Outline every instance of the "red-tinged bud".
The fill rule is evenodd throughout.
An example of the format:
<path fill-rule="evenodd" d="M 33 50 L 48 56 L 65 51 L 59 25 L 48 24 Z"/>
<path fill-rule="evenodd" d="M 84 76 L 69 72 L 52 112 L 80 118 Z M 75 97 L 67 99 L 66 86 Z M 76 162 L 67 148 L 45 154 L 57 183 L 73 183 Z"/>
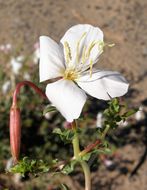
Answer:
<path fill-rule="evenodd" d="M 72 123 L 68 122 L 64 122 L 63 126 L 64 126 L 65 129 L 72 129 Z"/>
<path fill-rule="evenodd" d="M 40 95 L 44 98 L 46 98 L 46 96 L 43 91 L 34 84 L 32 82 L 28 81 L 25 81 L 18 83 L 15 90 L 13 94 L 13 99 L 12 106 L 10 110 L 10 143 L 12 156 L 14 160 L 15 164 L 18 160 L 20 151 L 21 137 L 21 123 L 20 110 L 17 105 L 17 97 L 20 91 L 21 87 L 27 85 L 32 88 Z"/>
<path fill-rule="evenodd" d="M 18 105 L 12 105 L 10 112 L 10 140 L 11 152 L 13 159 L 15 163 L 18 161 L 20 151 L 21 137 L 21 125 L 20 110 L 17 106 Z"/>

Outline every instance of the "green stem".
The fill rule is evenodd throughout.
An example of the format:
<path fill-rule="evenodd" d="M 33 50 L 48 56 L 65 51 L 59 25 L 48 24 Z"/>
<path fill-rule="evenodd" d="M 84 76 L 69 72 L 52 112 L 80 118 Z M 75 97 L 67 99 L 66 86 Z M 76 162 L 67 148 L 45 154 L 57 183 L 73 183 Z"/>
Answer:
<path fill-rule="evenodd" d="M 74 156 L 77 160 L 79 157 L 80 150 L 79 145 L 79 140 L 77 132 L 75 130 L 74 138 L 73 139 L 73 143 L 72 141 L 73 144 Z"/>
<path fill-rule="evenodd" d="M 82 167 L 84 172 L 85 180 L 85 190 L 91 190 L 91 176 L 90 169 L 88 165 L 85 161 L 82 161 L 81 164 Z"/>
<path fill-rule="evenodd" d="M 84 173 L 85 179 L 85 190 L 91 190 L 91 179 L 90 170 L 88 164 L 84 161 L 82 161 L 78 158 L 80 158 L 79 153 L 80 153 L 79 140 L 77 130 L 76 122 L 74 121 L 72 124 L 72 125 L 74 132 L 74 137 L 72 143 L 73 144 L 74 156 L 77 161 L 79 161 L 79 162 L 81 165 Z"/>
<path fill-rule="evenodd" d="M 103 133 L 101 137 L 102 141 L 104 139 L 106 135 L 110 128 L 110 125 L 106 125 L 106 128 L 105 128 Z"/>

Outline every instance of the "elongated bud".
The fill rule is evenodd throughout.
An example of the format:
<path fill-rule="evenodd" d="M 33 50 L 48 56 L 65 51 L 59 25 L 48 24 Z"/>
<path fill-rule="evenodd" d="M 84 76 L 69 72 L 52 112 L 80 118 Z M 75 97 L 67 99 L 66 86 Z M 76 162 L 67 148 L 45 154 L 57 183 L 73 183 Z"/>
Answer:
<path fill-rule="evenodd" d="M 18 105 L 12 105 L 10 112 L 10 140 L 11 152 L 13 159 L 15 163 L 18 161 L 20 151 L 21 135 L 21 124 L 20 109 L 16 106 Z"/>
<path fill-rule="evenodd" d="M 27 85 L 35 90 L 37 94 L 41 95 L 41 97 L 46 98 L 46 96 L 44 92 L 34 84 L 32 82 L 28 81 L 24 81 L 19 83 L 18 83 L 15 90 L 13 94 L 13 97 L 12 106 L 10 110 L 10 124 L 9 122 L 10 128 L 10 139 L 11 153 L 15 164 L 16 163 L 17 163 L 19 156 L 20 151 L 21 137 L 21 123 L 20 110 L 17 105 L 17 97 L 20 91 L 21 87 Z"/>

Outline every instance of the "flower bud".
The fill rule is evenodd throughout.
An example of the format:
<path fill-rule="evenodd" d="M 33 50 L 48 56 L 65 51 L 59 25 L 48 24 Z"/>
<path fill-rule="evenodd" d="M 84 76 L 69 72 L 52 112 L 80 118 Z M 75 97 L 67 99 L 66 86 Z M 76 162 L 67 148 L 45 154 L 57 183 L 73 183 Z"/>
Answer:
<path fill-rule="evenodd" d="M 21 87 L 28 85 L 30 87 L 31 87 L 39 94 L 44 98 L 46 98 L 46 96 L 44 92 L 33 83 L 29 81 L 24 81 L 19 83 L 18 83 L 13 94 L 13 97 L 12 106 L 10 110 L 10 140 L 11 152 L 13 159 L 15 163 L 18 161 L 20 151 L 21 137 L 21 123 L 20 110 L 17 105 L 17 97 L 20 91 Z"/>
<path fill-rule="evenodd" d="M 11 152 L 14 162 L 17 162 L 19 157 L 20 150 L 21 136 L 21 125 L 20 110 L 17 106 L 18 105 L 12 105 L 10 112 L 10 140 Z"/>

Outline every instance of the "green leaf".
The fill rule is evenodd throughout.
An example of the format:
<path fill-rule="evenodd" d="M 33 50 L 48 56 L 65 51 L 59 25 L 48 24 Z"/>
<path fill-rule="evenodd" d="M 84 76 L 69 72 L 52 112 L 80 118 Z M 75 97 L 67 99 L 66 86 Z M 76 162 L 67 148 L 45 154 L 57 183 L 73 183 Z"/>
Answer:
<path fill-rule="evenodd" d="M 103 148 L 99 149 L 93 149 L 95 150 L 91 151 L 91 155 L 94 154 L 98 155 L 105 154 L 107 155 L 110 154 L 108 155 L 112 154 L 112 150 L 108 148 Z M 84 160 L 87 161 L 89 160 Z"/>
<path fill-rule="evenodd" d="M 83 156 L 81 158 L 82 160 L 87 161 L 88 161 L 93 153 L 93 151 L 92 151 L 88 153 L 87 153 Z"/>
<path fill-rule="evenodd" d="M 53 131 L 53 133 L 57 134 L 62 135 L 63 132 L 62 132 L 60 128 L 55 128 Z"/>
<path fill-rule="evenodd" d="M 116 122 L 120 122 L 122 119 L 123 118 L 119 115 L 116 115 L 115 120 Z"/>
<path fill-rule="evenodd" d="M 136 113 L 139 109 L 137 108 L 133 109 L 132 109 L 126 112 L 121 116 L 125 118 L 126 118 Z"/>
<path fill-rule="evenodd" d="M 123 105 L 122 106 L 119 102 L 119 99 L 117 98 L 116 98 L 112 99 L 112 100 L 108 102 L 109 106 L 108 108 L 104 110 L 103 114 L 104 118 L 104 125 L 103 130 L 107 124 L 108 125 L 109 125 L 111 129 L 114 129 L 118 127 L 120 125 L 118 124 L 120 121 L 124 121 L 123 122 L 129 117 L 138 111 L 138 109 L 135 109 L 127 110 L 127 106 Z"/>
<path fill-rule="evenodd" d="M 50 168 L 50 166 L 42 160 L 32 160 L 27 157 L 24 157 L 23 159 L 19 161 L 16 165 L 11 168 L 10 168 L 9 172 L 15 173 L 19 173 L 24 177 L 25 175 L 30 173 L 34 175 L 35 177 L 38 174 L 48 172 Z"/>
<path fill-rule="evenodd" d="M 56 107 L 49 105 L 43 110 L 43 115 L 44 115 L 49 112 L 57 111 Z"/>
<path fill-rule="evenodd" d="M 74 171 L 74 168 L 77 162 L 76 160 L 72 160 L 70 163 L 64 166 L 61 172 L 64 174 L 68 175 L 69 174 Z"/>
<path fill-rule="evenodd" d="M 64 184 L 61 184 L 60 186 L 62 190 L 70 190 L 68 186 Z"/>
<path fill-rule="evenodd" d="M 103 114 L 105 117 L 109 117 L 110 116 L 109 109 L 105 109 L 103 113 Z"/>
<path fill-rule="evenodd" d="M 105 154 L 112 154 L 112 150 L 109 148 L 105 148 L 104 151 Z"/>
<path fill-rule="evenodd" d="M 62 130 L 59 128 L 55 128 L 53 131 L 53 133 L 58 134 L 63 142 L 66 143 L 68 143 L 72 141 L 74 134 L 74 132 L 72 130 L 68 129 L 62 129 Z"/>
<path fill-rule="evenodd" d="M 110 103 L 111 110 L 116 113 L 118 113 L 120 110 L 119 100 L 116 98 L 112 99 L 112 101 Z"/>

